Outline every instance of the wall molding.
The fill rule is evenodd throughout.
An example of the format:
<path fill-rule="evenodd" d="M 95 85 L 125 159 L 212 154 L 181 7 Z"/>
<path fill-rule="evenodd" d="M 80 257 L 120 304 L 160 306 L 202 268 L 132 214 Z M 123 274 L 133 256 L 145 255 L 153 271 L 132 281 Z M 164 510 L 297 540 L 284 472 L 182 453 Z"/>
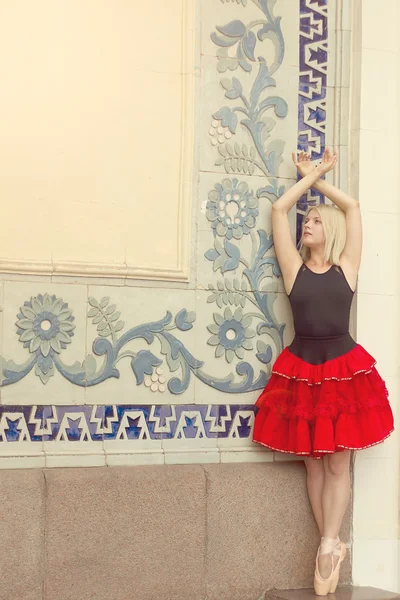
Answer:
<path fill-rule="evenodd" d="M 190 236 L 190 223 L 186 223 L 188 208 L 182 208 L 179 219 L 180 223 L 179 243 L 182 249 L 178 266 L 170 269 L 143 266 L 137 267 L 108 263 L 104 263 L 57 261 L 35 261 L 0 258 L 0 273 L 9 274 L 44 275 L 50 276 L 54 275 L 88 277 L 120 278 L 148 280 L 159 280 L 185 282 L 189 282 Z"/>

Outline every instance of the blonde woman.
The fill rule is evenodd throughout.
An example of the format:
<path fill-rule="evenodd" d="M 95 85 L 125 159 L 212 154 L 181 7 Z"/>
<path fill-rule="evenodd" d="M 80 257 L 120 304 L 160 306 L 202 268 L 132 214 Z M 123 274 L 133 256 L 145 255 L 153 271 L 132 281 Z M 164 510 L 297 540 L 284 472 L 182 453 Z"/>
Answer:
<path fill-rule="evenodd" d="M 350 496 L 350 450 L 360 450 L 382 442 L 393 430 L 393 417 L 385 384 L 375 368 L 375 361 L 367 351 L 353 340 L 349 333 L 349 316 L 361 258 L 362 234 L 359 202 L 320 178 L 335 167 L 338 158 L 326 148 L 320 165 L 314 168 L 309 155 L 303 152 L 292 159 L 303 178 L 292 187 L 272 206 L 272 224 L 275 250 L 293 313 L 295 332 L 294 340 L 277 358 L 268 384 L 256 403 L 258 409 L 255 421 L 253 440 L 274 450 L 304 456 L 309 498 L 321 538 L 316 560 L 314 587 L 317 595 L 325 596 L 335 591 L 338 583 L 340 566 L 347 549 L 338 536 Z M 309 209 L 304 219 L 300 251 L 293 245 L 287 213 L 312 186 L 331 200 L 335 206 L 321 205 Z"/>

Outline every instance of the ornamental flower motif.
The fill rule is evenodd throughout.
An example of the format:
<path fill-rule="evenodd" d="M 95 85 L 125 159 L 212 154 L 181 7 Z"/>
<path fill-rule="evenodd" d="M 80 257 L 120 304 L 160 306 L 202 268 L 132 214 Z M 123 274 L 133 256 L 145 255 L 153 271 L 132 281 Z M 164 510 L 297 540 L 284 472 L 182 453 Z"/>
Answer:
<path fill-rule="evenodd" d="M 239 240 L 245 235 L 249 234 L 250 230 L 255 227 L 257 217 L 259 213 L 258 208 L 258 200 L 249 189 L 247 183 L 243 182 L 239 183 L 236 178 L 232 180 L 228 179 L 224 179 L 221 184 L 215 184 L 214 189 L 209 192 L 208 198 L 206 215 L 208 219 L 212 223 L 212 227 L 220 237 L 233 238 Z"/>
<path fill-rule="evenodd" d="M 37 354 L 36 372 L 45 384 L 53 374 L 53 358 L 55 354 L 60 354 L 61 350 L 66 348 L 71 341 L 75 327 L 72 312 L 61 298 L 48 294 L 40 295 L 33 297 L 22 306 L 18 315 L 17 332 L 19 339 L 30 352 Z"/>
<path fill-rule="evenodd" d="M 75 327 L 73 323 L 74 319 L 72 312 L 61 298 L 56 298 L 56 296 L 47 294 L 43 295 L 39 294 L 37 297 L 33 297 L 20 308 L 21 312 L 17 315 L 19 319 L 16 324 L 20 342 L 23 342 L 24 347 L 28 347 L 31 353 L 39 353 L 45 357 L 54 353 L 60 353 L 71 341 Z"/>
<path fill-rule="evenodd" d="M 157 367 L 151 376 L 146 376 L 144 379 L 144 386 L 149 387 L 152 392 L 165 392 L 166 388 L 165 384 L 166 380 L 165 376 L 163 374 L 163 370 L 161 367 Z"/>
<path fill-rule="evenodd" d="M 213 119 L 209 131 L 211 145 L 216 146 L 220 144 L 223 144 L 232 137 L 232 134 L 228 127 L 222 125 L 222 121 L 217 119 Z"/>
<path fill-rule="evenodd" d="M 217 313 L 213 315 L 215 323 L 208 326 L 207 329 L 212 335 L 207 342 L 209 345 L 216 346 L 215 356 L 220 357 L 224 354 L 227 361 L 231 363 L 235 355 L 240 359 L 244 359 L 244 350 L 253 350 L 253 344 L 251 339 L 256 335 L 254 330 L 250 329 L 252 321 L 251 317 L 244 315 L 241 307 L 237 308 L 233 315 L 231 310 L 228 306 L 224 311 L 224 315 Z"/>
<path fill-rule="evenodd" d="M 224 73 L 228 70 L 231 71 L 235 71 L 239 65 L 239 61 L 237 57 L 229 56 L 228 49 L 229 48 L 224 47 L 217 49 L 217 59 L 218 57 L 217 69 L 219 73 Z"/>

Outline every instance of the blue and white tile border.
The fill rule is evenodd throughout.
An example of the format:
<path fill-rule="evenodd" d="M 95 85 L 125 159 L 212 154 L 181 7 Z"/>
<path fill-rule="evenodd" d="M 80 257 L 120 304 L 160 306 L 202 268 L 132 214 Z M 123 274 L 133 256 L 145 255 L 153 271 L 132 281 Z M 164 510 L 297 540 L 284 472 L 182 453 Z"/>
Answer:
<path fill-rule="evenodd" d="M 312 160 L 320 159 L 325 149 L 326 141 L 327 111 L 328 44 L 328 0 L 300 0 L 299 49 L 299 65 L 298 124 L 298 150 L 310 151 Z M 303 217 L 310 201 L 318 203 L 324 202 L 324 197 L 315 190 L 311 190 L 308 195 L 303 197 L 297 204 L 296 237 L 299 242 L 301 234 L 301 226 Z"/>
<path fill-rule="evenodd" d="M 0 406 L 0 468 L 14 467 L 95 466 L 122 464 L 151 464 L 203 462 L 273 461 L 273 452 L 268 452 L 251 442 L 252 427 L 254 420 L 254 405 L 165 405 L 141 406 L 129 405 L 89 406 Z"/>
<path fill-rule="evenodd" d="M 236 439 L 250 439 L 254 414 L 254 405 L 178 405 L 150 405 L 146 406 L 124 405 L 46 406 L 0 406 L 0 444 L 10 444 L 14 442 L 31 442 L 39 444 L 46 442 L 95 442 L 127 440 L 145 442 L 169 440 Z"/>
<path fill-rule="evenodd" d="M 105 406 L 95 405 L 91 406 L 0 406 L 0 468 L 29 468 L 33 467 L 90 466 L 247 462 L 267 462 L 287 460 L 288 456 L 271 452 L 251 442 L 251 438 L 254 416 L 254 405 L 165 405 L 153 406 L 115 405 Z"/>

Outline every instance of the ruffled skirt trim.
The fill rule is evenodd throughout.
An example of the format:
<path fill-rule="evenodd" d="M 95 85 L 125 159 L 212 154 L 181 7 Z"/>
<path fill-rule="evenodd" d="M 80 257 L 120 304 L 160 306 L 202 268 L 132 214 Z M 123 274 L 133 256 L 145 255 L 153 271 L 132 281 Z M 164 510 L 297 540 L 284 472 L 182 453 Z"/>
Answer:
<path fill-rule="evenodd" d="M 256 403 L 258 410 L 254 423 L 253 441 L 276 451 L 317 458 L 346 449 L 359 450 L 373 446 L 385 440 L 394 429 L 393 416 L 388 399 L 388 393 L 384 382 L 375 368 L 375 361 L 362 346 L 358 345 L 345 354 L 319 365 L 312 365 L 295 356 L 286 348 L 277 359 L 273 367 L 271 378 Z"/>

